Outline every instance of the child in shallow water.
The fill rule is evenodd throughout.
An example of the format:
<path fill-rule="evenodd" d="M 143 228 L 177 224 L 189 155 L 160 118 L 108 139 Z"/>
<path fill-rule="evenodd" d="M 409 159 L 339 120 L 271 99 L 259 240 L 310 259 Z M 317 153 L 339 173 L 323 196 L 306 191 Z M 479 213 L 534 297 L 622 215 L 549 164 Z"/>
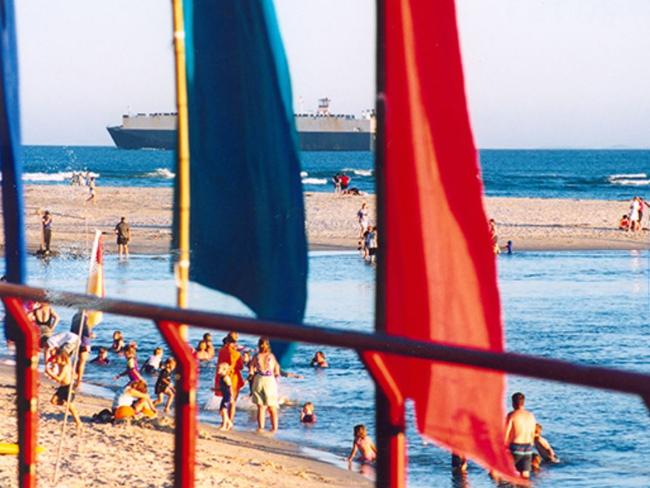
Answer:
<path fill-rule="evenodd" d="M 163 403 L 164 396 L 167 394 L 168 398 L 164 409 L 165 413 L 169 413 L 171 409 L 171 405 L 175 396 L 175 389 L 172 378 L 176 366 L 176 362 L 174 358 L 168 358 L 161 369 L 155 386 L 155 393 L 157 397 L 153 403 L 157 406 Z"/>
<path fill-rule="evenodd" d="M 321 351 L 317 351 L 311 361 L 311 365 L 312 367 L 321 368 L 327 368 L 329 365 L 326 358 L 324 353 Z"/>
<path fill-rule="evenodd" d="M 222 420 L 220 430 L 227 431 L 231 430 L 233 426 L 233 423 L 230 417 L 231 404 L 234 396 L 230 374 L 231 372 L 231 368 L 230 364 L 223 362 L 218 365 L 217 373 L 218 377 L 219 388 L 222 398 L 219 409 Z"/>
<path fill-rule="evenodd" d="M 542 430 L 541 424 L 536 424 L 535 430 L 534 443 L 535 447 L 541 458 L 545 462 L 556 463 L 560 462 L 549 442 L 541 436 Z"/>
<path fill-rule="evenodd" d="M 92 360 L 89 363 L 102 366 L 106 366 L 110 364 L 110 360 L 108 357 L 108 352 L 106 348 L 102 347 L 100 347 L 98 351 L 98 355 Z"/>
<path fill-rule="evenodd" d="M 125 346 L 124 339 L 122 335 L 121 331 L 117 330 L 116 332 L 115 330 L 112 336 L 113 340 L 111 347 L 111 350 L 116 353 L 122 353 L 124 350 Z"/>
<path fill-rule="evenodd" d="M 157 373 L 160 368 L 163 356 L 163 348 L 158 347 L 153 350 L 153 355 L 149 357 L 143 366 L 143 372 L 147 374 L 153 375 L 153 374 Z"/>
<path fill-rule="evenodd" d="M 367 430 L 364 424 L 354 426 L 354 439 L 351 452 L 347 459 L 349 463 L 353 461 L 357 453 L 361 453 L 361 463 L 373 463 L 376 459 L 377 450 L 371 439 L 367 435 Z"/>
<path fill-rule="evenodd" d="M 316 422 L 316 415 L 314 411 L 315 409 L 313 402 L 306 402 L 303 406 L 300 415 L 300 419 L 302 423 L 310 424 Z"/>

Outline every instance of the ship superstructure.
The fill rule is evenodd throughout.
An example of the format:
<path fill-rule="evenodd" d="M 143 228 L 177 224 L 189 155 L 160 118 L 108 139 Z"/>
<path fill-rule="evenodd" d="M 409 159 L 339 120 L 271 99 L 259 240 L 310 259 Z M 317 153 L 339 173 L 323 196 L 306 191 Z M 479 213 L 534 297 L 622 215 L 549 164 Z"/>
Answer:
<path fill-rule="evenodd" d="M 306 151 L 373 151 L 376 128 L 374 111 L 364 111 L 360 117 L 348 114 L 332 114 L 329 109 L 330 98 L 321 98 L 316 112 L 294 114 L 295 122 L 300 142 L 300 149 Z M 133 115 L 123 114 L 121 126 L 106 127 L 117 148 L 128 149 L 138 149 L 147 148 L 171 150 L 176 148 L 176 133 L 177 115 L 173 113 L 140 113 Z"/>

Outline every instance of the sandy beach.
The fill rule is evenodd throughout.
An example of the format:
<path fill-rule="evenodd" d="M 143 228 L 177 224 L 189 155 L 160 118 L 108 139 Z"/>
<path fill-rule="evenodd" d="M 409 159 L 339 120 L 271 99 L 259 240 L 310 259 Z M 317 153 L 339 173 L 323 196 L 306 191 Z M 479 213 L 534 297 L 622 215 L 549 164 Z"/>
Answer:
<path fill-rule="evenodd" d="M 133 238 L 130 247 L 131 252 L 151 254 L 166 253 L 170 246 L 172 214 L 172 188 L 156 188 L 99 187 L 96 205 L 86 204 L 87 190 L 79 187 L 32 185 L 25 188 L 26 203 L 27 238 L 29 250 L 34 251 L 40 246 L 40 212 L 48 209 L 54 215 L 52 247 L 60 252 L 78 252 L 89 247 L 95 228 L 110 233 L 106 252 L 116 252 L 112 230 L 121 216 L 126 216 L 132 227 Z M 650 249 L 650 234 L 647 229 L 647 219 L 644 223 L 645 230 L 636 234 L 623 232 L 616 229 L 618 218 L 629 210 L 629 201 L 542 199 L 537 198 L 485 198 L 488 214 L 497 221 L 499 240 L 503 244 L 512 239 L 515 250 Z M 375 211 L 375 196 L 336 196 L 331 193 L 306 193 L 306 225 L 311 249 L 356 249 L 358 228 L 355 217 L 361 202 L 367 201 L 372 216 Z"/>
<path fill-rule="evenodd" d="M 80 393 L 74 401 L 85 424 L 80 441 L 74 430 L 74 424 L 70 418 L 64 442 L 64 454 L 56 487 L 75 488 L 97 486 L 172 487 L 173 459 L 173 419 L 168 417 L 140 425 L 117 425 L 92 423 L 89 417 L 105 408 L 111 408 L 108 400 Z M 236 432 L 222 433 L 212 426 L 200 424 L 197 450 L 196 487 L 210 487 L 215 486 L 248 488 L 259 486 L 312 488 L 326 486 L 331 487 L 372 486 L 371 482 L 361 475 L 309 457 L 294 445 L 250 432 Z M 47 449 L 38 458 L 39 486 L 53 486 L 51 482 L 63 417 L 63 409 L 48 404 L 55 387 L 53 382 L 41 377 L 39 407 L 40 415 L 38 444 Z M 13 367 L 2 365 L 0 371 L 0 440 L 10 443 L 16 439 L 16 417 Z M 0 456 L 0 486 L 7 488 L 16 486 L 16 456 Z"/>

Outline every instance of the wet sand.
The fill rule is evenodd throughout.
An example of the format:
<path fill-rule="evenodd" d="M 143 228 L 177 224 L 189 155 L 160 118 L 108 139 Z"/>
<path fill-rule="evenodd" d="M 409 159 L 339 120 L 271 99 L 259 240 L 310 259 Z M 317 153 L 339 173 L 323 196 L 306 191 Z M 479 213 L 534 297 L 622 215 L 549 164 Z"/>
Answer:
<path fill-rule="evenodd" d="M 40 245 L 40 213 L 47 208 L 53 215 L 53 229 L 52 248 L 60 252 L 80 252 L 89 248 L 95 228 L 108 233 L 106 252 L 116 252 L 113 230 L 122 215 L 131 223 L 133 238 L 129 249 L 134 253 L 157 254 L 168 252 L 170 247 L 172 214 L 172 188 L 143 188 L 99 187 L 97 201 L 94 205 L 86 203 L 87 190 L 79 187 L 30 185 L 26 187 L 26 214 L 28 247 L 33 253 Z M 543 250 L 650 249 L 650 234 L 646 216 L 644 224 L 645 230 L 638 233 L 629 233 L 616 230 L 618 218 L 629 209 L 629 201 L 577 200 L 490 197 L 485 199 L 487 213 L 497 221 L 500 242 L 513 241 L 515 250 Z M 336 196 L 331 193 L 305 193 L 306 226 L 311 249 L 356 249 L 358 232 L 355 214 L 363 201 L 368 203 L 371 217 L 375 211 L 375 196 Z"/>

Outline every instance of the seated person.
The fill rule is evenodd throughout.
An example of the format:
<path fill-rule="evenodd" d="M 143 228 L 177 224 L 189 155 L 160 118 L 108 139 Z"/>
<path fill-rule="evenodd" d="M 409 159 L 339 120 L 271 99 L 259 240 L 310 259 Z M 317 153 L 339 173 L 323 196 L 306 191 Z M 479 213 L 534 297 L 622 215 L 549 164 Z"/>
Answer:
<path fill-rule="evenodd" d="M 113 413 L 116 420 L 131 418 L 135 418 L 141 414 L 149 418 L 157 417 L 156 408 L 148 394 L 146 382 L 137 380 L 127 384 L 122 391 L 118 391 L 113 402 Z"/>
<path fill-rule="evenodd" d="M 311 361 L 310 365 L 313 367 L 322 368 L 326 368 L 329 366 L 325 356 L 323 352 L 321 351 L 317 351 Z"/>
<path fill-rule="evenodd" d="M 305 423 L 311 424 L 316 422 L 316 415 L 314 411 L 315 409 L 313 402 L 306 402 L 303 406 L 300 415 L 300 422 Z"/>
<path fill-rule="evenodd" d="M 550 444 L 546 439 L 541 436 L 542 428 L 541 424 L 536 424 L 535 431 L 534 444 L 537 451 L 541 457 L 544 462 L 559 463 L 560 461 Z"/>
<path fill-rule="evenodd" d="M 100 347 L 98 353 L 97 357 L 90 361 L 91 364 L 101 365 L 102 366 L 108 365 L 110 364 L 110 360 L 108 357 L 108 351 L 105 347 Z"/>
<path fill-rule="evenodd" d="M 623 230 L 627 231 L 630 230 L 630 219 L 628 215 L 624 214 L 621 218 L 619 222 L 619 230 Z"/>
<path fill-rule="evenodd" d="M 158 372 L 160 368 L 163 356 L 163 348 L 158 347 L 153 350 L 153 355 L 149 357 L 143 366 L 143 371 L 144 373 L 152 375 Z"/>

